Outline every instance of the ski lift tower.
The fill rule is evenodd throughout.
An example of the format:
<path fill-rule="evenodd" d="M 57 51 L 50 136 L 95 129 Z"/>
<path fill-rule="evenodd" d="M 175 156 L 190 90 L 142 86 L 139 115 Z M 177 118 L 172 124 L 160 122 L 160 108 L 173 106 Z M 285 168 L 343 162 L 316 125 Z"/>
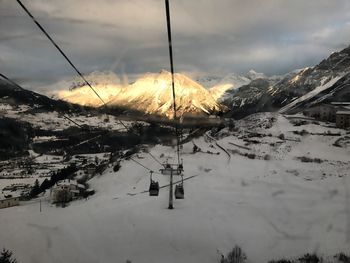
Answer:
<path fill-rule="evenodd" d="M 165 163 L 163 169 L 160 169 L 161 173 L 164 175 L 168 175 L 170 176 L 169 193 L 169 202 L 168 209 L 173 209 L 173 176 L 182 176 L 183 170 L 183 165 L 181 164 L 173 164 Z"/>

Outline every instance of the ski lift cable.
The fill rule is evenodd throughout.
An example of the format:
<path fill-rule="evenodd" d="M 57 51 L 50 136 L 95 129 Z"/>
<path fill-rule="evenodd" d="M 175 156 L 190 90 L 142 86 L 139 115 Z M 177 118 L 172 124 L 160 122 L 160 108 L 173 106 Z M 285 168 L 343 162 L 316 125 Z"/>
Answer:
<path fill-rule="evenodd" d="M 105 107 L 107 106 L 105 102 L 95 89 L 93 87 L 90 83 L 73 63 L 59 46 L 48 33 L 27 8 L 21 1 L 22 0 L 16 0 L 17 2 L 21 7 L 33 21 L 42 32 L 66 60 L 70 65 L 83 80 L 85 83 L 95 94 L 101 101 Z M 174 106 L 174 120 L 176 121 L 176 108 L 175 95 L 174 78 L 174 74 L 172 58 L 171 40 L 170 21 L 170 16 L 168 15 L 168 22 L 169 20 L 168 29 L 169 45 L 169 49 L 171 60 L 172 83 L 173 92 Z M 177 124 L 175 123 L 177 142 L 178 162 L 180 162 L 179 151 L 179 146 L 178 131 Z M 128 131 L 130 130 L 129 129 L 121 120 L 117 121 Z M 146 169 L 151 171 L 151 169 L 150 169 L 145 166 L 141 165 Z M 69 118 L 66 118 L 71 121 L 73 121 Z M 75 126 L 76 125 L 78 124 L 74 122 Z M 169 14 L 169 9 L 167 13 L 168 14 Z M 134 161 L 136 160 L 131 159 Z"/>
<path fill-rule="evenodd" d="M 148 193 L 149 191 L 150 190 L 145 190 L 143 191 L 142 191 L 134 193 L 127 193 L 127 196 L 123 197 L 124 200 L 124 198 L 133 197 L 139 195 Z M 195 175 L 189 176 L 179 180 L 175 181 L 174 184 L 180 184 L 184 182 L 182 181 L 186 181 L 194 178 L 199 176 L 201 175 L 197 174 Z M 159 187 L 159 189 L 163 189 L 169 187 L 170 184 L 166 184 Z M 117 200 L 121 198 L 119 197 L 114 197 L 113 200 Z"/>
<path fill-rule="evenodd" d="M 15 82 L 14 81 L 10 79 L 6 76 L 1 73 L 0 72 L 0 76 L 8 82 L 12 84 L 18 88 L 22 90 L 23 90 L 23 88 Z"/>
<path fill-rule="evenodd" d="M 153 155 L 149 152 L 147 152 L 152 158 L 153 159 L 160 165 L 163 167 L 163 164 Z"/>
<path fill-rule="evenodd" d="M 129 157 L 130 159 L 131 160 L 137 164 L 150 172 L 154 174 L 160 174 L 162 173 L 155 172 L 155 171 L 151 169 L 139 162 L 134 159 L 135 158 Z"/>
<path fill-rule="evenodd" d="M 5 75 L 1 73 L 0 72 L 0 77 L 1 77 L 13 85 L 22 90 L 24 90 L 21 86 L 9 78 Z M 138 164 L 149 171 L 151 171 L 156 174 L 161 174 L 156 172 L 155 172 L 151 169 L 142 164 L 130 157 L 130 159 L 134 161 L 134 162 Z M 80 128 L 84 128 L 76 122 L 74 121 L 70 118 L 68 116 L 62 115 L 65 118 Z M 90 140 L 95 139 L 101 136 L 102 135 L 99 135 L 95 137 Z M 88 142 L 86 141 L 82 142 L 84 143 Z M 90 133 L 90 130 L 87 131 Z"/>
<path fill-rule="evenodd" d="M 0 76 L 8 82 L 13 85 L 22 90 L 25 90 L 22 87 L 11 79 L 4 75 L 5 74 L 0 73 Z M 84 127 L 81 126 L 81 125 L 74 121 L 72 119 L 65 115 L 62 115 L 62 117 L 68 120 L 78 127 L 83 129 Z"/>
<path fill-rule="evenodd" d="M 92 134 L 90 128 L 87 129 L 76 122 L 69 117 L 63 114 L 62 117 L 66 119 L 72 123 L 86 132 Z M 25 90 L 21 86 L 11 79 L 9 78 L 5 75 L 1 73 L 0 72 L 0 77 L 1 77 L 16 87 L 22 90 Z M 98 136 L 91 138 L 85 141 L 73 146 L 73 147 L 77 147 L 75 146 L 80 145 L 92 140 L 93 140 L 98 138 L 103 135 L 98 135 Z M 72 148 L 71 146 L 70 148 Z"/>
<path fill-rule="evenodd" d="M 95 89 L 93 87 L 91 84 L 84 76 L 79 70 L 68 57 L 59 46 L 48 33 L 44 28 L 36 19 L 32 14 L 20 0 L 16 0 L 17 2 L 28 15 L 38 27 L 45 35 L 54 46 L 66 60 L 79 76 L 82 78 L 85 83 L 95 94 L 101 101 L 105 107 L 107 106 L 105 102 Z M 125 124 L 120 120 L 117 121 L 126 129 L 129 130 Z"/>
<path fill-rule="evenodd" d="M 55 47 L 61 54 L 76 72 L 84 81 L 89 87 L 98 97 L 102 102 L 105 106 L 106 104 L 104 101 L 92 86 L 83 75 L 72 62 L 58 45 L 51 37 L 47 32 L 36 19 L 31 13 L 20 0 L 17 0 L 17 2 L 28 15 L 38 27 L 45 35 Z"/>
<path fill-rule="evenodd" d="M 177 150 L 177 154 L 178 164 L 180 164 L 180 154 L 179 135 L 179 131 L 177 122 L 176 107 L 176 96 L 174 79 L 174 75 L 173 54 L 172 47 L 171 26 L 171 22 L 170 13 L 169 0 L 165 0 L 166 12 L 167 27 L 168 41 L 169 50 L 170 66 L 172 83 L 172 87 L 173 105 L 174 116 L 175 128 L 176 138 Z"/>
<path fill-rule="evenodd" d="M 105 107 L 107 106 L 105 102 L 102 98 L 90 83 L 73 63 L 59 46 L 48 33 L 44 28 L 37 20 L 24 4 L 20 0 L 16 0 L 17 2 L 33 21 L 37 26 L 45 35 L 54 46 L 66 60 L 70 65 L 83 80 L 85 83 L 95 94 L 101 101 Z M 168 36 L 169 50 L 172 81 L 173 103 L 174 113 L 175 129 L 177 141 L 177 147 L 178 163 L 180 163 L 179 142 L 179 136 L 178 129 L 176 121 L 177 121 L 176 110 L 176 103 L 175 99 L 176 97 L 175 93 L 174 78 L 173 56 L 172 49 L 170 19 L 169 4 L 168 0 L 166 0 L 166 8 L 167 20 Z M 129 128 L 120 120 L 117 121 L 129 132 Z"/>

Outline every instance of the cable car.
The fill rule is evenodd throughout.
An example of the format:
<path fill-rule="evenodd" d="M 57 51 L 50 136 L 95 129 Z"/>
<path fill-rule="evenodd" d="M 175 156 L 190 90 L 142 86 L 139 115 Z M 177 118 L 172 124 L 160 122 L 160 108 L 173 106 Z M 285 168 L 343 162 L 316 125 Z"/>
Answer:
<path fill-rule="evenodd" d="M 159 194 L 159 183 L 155 181 L 151 180 L 150 186 L 149 189 L 149 195 L 152 196 L 158 196 Z"/>
<path fill-rule="evenodd" d="M 180 173 L 183 172 L 183 164 L 179 164 L 178 166 L 178 170 Z"/>
<path fill-rule="evenodd" d="M 178 185 L 176 185 L 175 190 L 175 198 L 178 199 L 184 199 L 184 190 L 183 183 L 182 183 Z"/>
<path fill-rule="evenodd" d="M 152 177 L 153 171 L 150 171 L 150 180 L 149 195 L 152 196 L 158 196 L 159 194 L 159 184 L 158 182 L 153 180 Z"/>

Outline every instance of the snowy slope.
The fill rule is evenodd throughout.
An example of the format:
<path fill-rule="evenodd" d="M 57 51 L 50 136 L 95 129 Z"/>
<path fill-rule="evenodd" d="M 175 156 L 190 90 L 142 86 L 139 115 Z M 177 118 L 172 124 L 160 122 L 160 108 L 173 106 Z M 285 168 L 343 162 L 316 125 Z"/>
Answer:
<path fill-rule="evenodd" d="M 1 116 L 21 121 L 30 123 L 34 128 L 39 128 L 52 131 L 63 130 L 72 127 L 77 126 L 69 120 L 64 117 L 65 116 L 69 118 L 79 125 L 87 125 L 92 128 L 96 127 L 101 128 L 107 128 L 113 130 L 125 129 L 122 124 L 121 126 L 119 119 L 118 119 L 111 115 L 105 114 L 99 114 L 86 112 L 84 113 L 69 113 L 63 114 L 57 111 L 30 111 L 31 107 L 24 105 L 19 105 L 15 106 L 4 103 L 0 103 L 0 110 Z M 122 121 L 126 126 L 130 127 L 132 123 L 131 121 Z"/>
<path fill-rule="evenodd" d="M 199 262 L 208 263 L 217 262 L 221 253 L 226 253 L 237 243 L 248 255 L 250 262 L 265 262 L 272 258 L 288 257 L 316 251 L 326 254 L 332 254 L 342 251 L 350 253 L 349 232 L 347 225 L 349 206 L 346 195 L 349 184 L 349 160 L 350 148 L 333 147 L 332 143 L 340 136 L 298 135 L 292 131 L 306 129 L 312 133 L 339 132 L 344 136 L 344 131 L 310 123 L 302 126 L 293 126 L 290 120 L 278 114 L 260 114 L 251 116 L 237 123 L 238 130 L 233 133 L 224 128 L 213 141 L 211 134 L 192 141 L 203 150 L 192 155 L 193 142 L 185 144 L 183 150 L 185 177 L 196 176 L 185 181 L 185 200 L 175 200 L 175 210 L 167 210 L 168 188 L 161 189 L 159 197 L 150 197 L 143 191 L 148 189 L 149 179 L 147 171 L 130 160 L 121 161 L 122 169 L 116 173 L 110 168 L 101 176 L 93 178 L 90 184 L 98 192 L 87 201 L 76 201 L 66 208 L 56 208 L 44 201 L 42 214 L 38 212 L 38 202 L 22 203 L 22 206 L 0 210 L 0 243 L 13 251 L 20 262 L 125 262 L 129 259 L 133 262 Z M 162 161 L 175 159 L 173 147 L 159 146 L 150 149 L 152 154 Z M 133 157 L 141 163 L 157 171 L 160 167 L 147 153 L 139 153 Z M 304 163 L 297 159 L 300 155 L 322 159 L 323 163 Z M 161 186 L 166 185 L 169 178 L 159 175 L 155 175 Z M 249 159 L 244 153 L 255 153 L 255 159 Z M 258 139 L 261 143 L 257 144 L 248 140 Z M 278 138 L 282 132 L 287 140 Z M 266 154 L 270 155 L 270 160 L 263 160 Z M 225 153 L 218 145 L 231 154 Z"/>
<path fill-rule="evenodd" d="M 323 91 L 324 91 L 330 88 L 331 87 L 346 74 L 344 73 L 338 76 L 331 78 L 324 77 L 321 82 L 321 85 L 316 87 L 316 88 L 302 96 L 294 100 L 290 103 L 280 109 L 279 112 L 282 113 L 286 112 L 298 104 L 304 101 L 314 97 Z"/>

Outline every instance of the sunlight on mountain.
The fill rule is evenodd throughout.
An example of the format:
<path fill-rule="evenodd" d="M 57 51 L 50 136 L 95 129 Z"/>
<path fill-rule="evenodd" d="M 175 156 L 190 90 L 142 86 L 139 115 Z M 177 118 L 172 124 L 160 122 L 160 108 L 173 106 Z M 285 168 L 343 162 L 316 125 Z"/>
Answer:
<path fill-rule="evenodd" d="M 159 73 L 148 73 L 138 79 L 132 84 L 128 85 L 124 85 L 109 83 L 105 82 L 101 84 L 95 82 L 94 87 L 99 94 L 109 107 L 122 107 L 127 109 L 139 111 L 148 114 L 160 115 L 169 118 L 173 118 L 173 101 L 171 83 L 171 74 L 164 70 Z M 222 111 L 223 107 L 218 104 L 210 91 L 188 77 L 182 74 L 174 74 L 177 111 L 177 116 L 190 115 L 207 115 L 216 113 Z M 88 86 L 77 87 L 69 91 L 61 91 L 56 95 L 61 99 L 73 103 L 90 106 L 98 107 L 103 104 Z"/>

